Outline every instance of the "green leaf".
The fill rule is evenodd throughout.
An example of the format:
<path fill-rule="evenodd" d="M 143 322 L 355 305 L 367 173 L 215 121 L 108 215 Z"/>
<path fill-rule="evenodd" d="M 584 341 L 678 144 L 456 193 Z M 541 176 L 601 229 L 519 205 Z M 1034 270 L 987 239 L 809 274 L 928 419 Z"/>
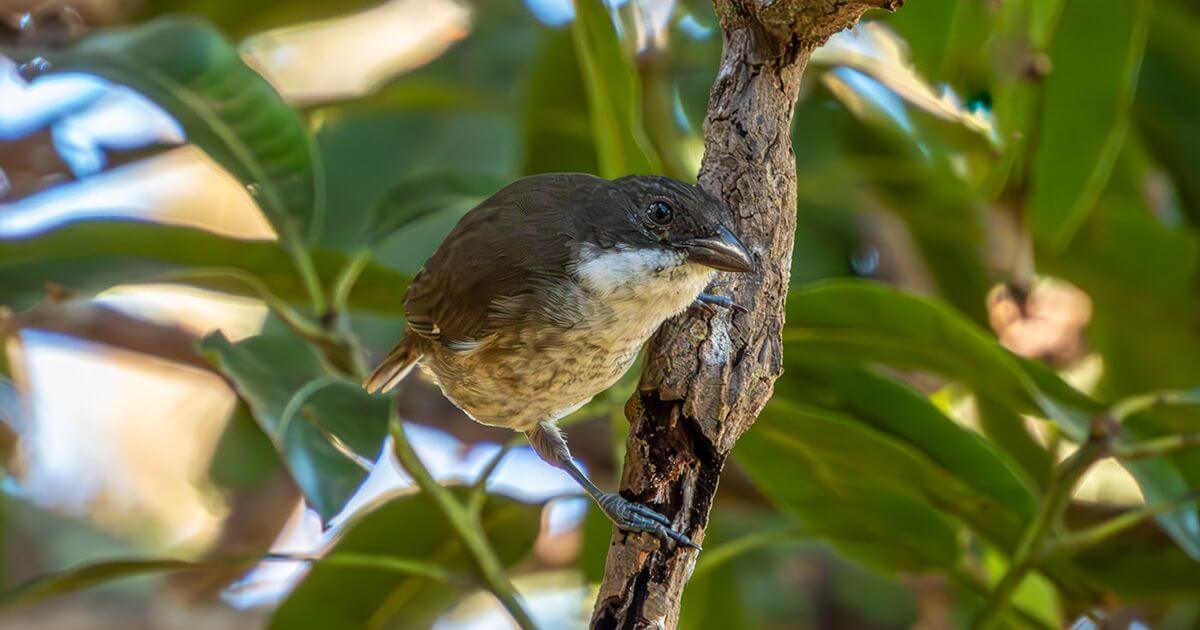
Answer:
<path fill-rule="evenodd" d="M 1088 434 L 1087 414 L 1102 410 L 1102 406 L 1060 381 L 1052 372 L 1023 361 L 1004 349 L 989 335 L 942 304 L 870 282 L 845 280 L 822 283 L 790 293 L 784 339 L 791 352 L 854 363 L 875 361 L 904 368 L 931 370 L 991 395 L 1023 413 L 1033 413 L 1057 420 L 1068 433 L 1081 440 Z"/>
<path fill-rule="evenodd" d="M 1020 413 L 1031 414 L 1054 419 L 1069 437 L 1080 442 L 1088 435 L 1090 418 L 1106 411 L 1104 406 L 1066 384 L 1044 365 L 1019 358 L 1003 349 L 995 340 L 942 304 L 862 281 L 835 281 L 790 293 L 784 338 L 787 352 L 817 359 L 854 364 L 878 362 L 907 369 L 927 369 L 966 385 Z M 1176 498 L 1186 491 L 1189 482 L 1177 460 L 1162 459 L 1137 462 L 1129 467 L 1147 497 Z M 1200 524 L 1195 506 L 1181 508 L 1157 519 L 1187 553 L 1200 557 Z M 1154 436 L 1148 428 L 1127 425 L 1121 439 L 1132 441 Z"/>
<path fill-rule="evenodd" d="M 870 426 L 876 415 L 867 420 L 818 408 L 797 405 L 776 396 L 750 432 L 740 440 L 735 453 L 741 466 L 772 501 L 799 518 L 806 533 L 828 539 L 845 553 L 885 570 L 954 570 L 964 524 L 986 541 L 1010 554 L 1017 546 L 1026 521 L 1017 511 L 1032 512 L 1025 500 L 1008 497 L 1005 483 L 978 477 L 987 464 L 968 473 L 974 483 L 966 483 L 948 468 L 904 441 Z M 1091 580 L 1068 562 L 1054 560 L 1041 569 L 1068 593 L 1083 598 L 1095 595 Z M 989 495 L 1000 494 L 1017 506 L 1014 510 Z M 960 459 L 949 465 L 963 471 L 969 465 Z M 988 495 L 976 489 L 986 485 Z"/>
<path fill-rule="evenodd" d="M 347 252 L 359 252 L 365 236 L 386 236 L 368 226 L 372 212 L 378 210 L 391 189 L 406 182 L 414 183 L 426 178 L 447 177 L 450 173 L 468 183 L 473 177 L 482 182 L 508 181 L 516 170 L 514 127 L 503 118 L 458 112 L 430 113 L 396 109 L 382 112 L 342 112 L 323 122 L 316 134 L 317 145 L 326 174 L 325 205 L 330 216 L 338 220 L 326 222 L 319 240 L 323 246 Z M 419 255 L 421 263 L 437 245 L 436 241 L 423 243 Z M 397 151 L 402 146 L 421 147 L 412 151 Z"/>
<path fill-rule="evenodd" d="M 242 62 L 237 50 L 209 23 L 191 18 L 163 17 L 135 27 L 97 31 L 69 49 L 35 51 L 50 61 L 56 71 L 80 71 L 92 73 L 133 88 L 163 107 L 182 124 L 189 142 L 196 144 L 246 186 L 285 243 L 306 238 L 322 222 L 315 189 L 314 162 L 307 133 L 301 120 L 268 83 Z"/>
<path fill-rule="evenodd" d="M 36 578 L 12 588 L 0 595 L 0 608 L 8 608 L 19 605 L 32 604 L 56 596 L 72 593 L 114 580 L 142 575 L 198 568 L 202 568 L 205 564 L 181 560 L 163 559 L 131 559 L 103 561 L 71 568 Z"/>
<path fill-rule="evenodd" d="M 574 42 L 569 31 L 546 30 L 542 32 L 539 53 L 533 61 L 527 83 L 526 103 L 523 118 L 525 150 L 522 174 L 527 175 L 550 172 L 574 172 L 599 173 L 597 138 L 593 134 L 588 109 L 588 96 Z"/>
<path fill-rule="evenodd" d="M 218 369 L 229 378 L 283 458 L 293 477 L 315 509 L 325 518 L 337 514 L 368 474 L 358 460 L 374 461 L 380 453 L 386 433 L 388 401 L 367 396 L 358 384 L 342 380 L 329 371 L 314 348 L 286 332 L 273 330 L 234 344 L 217 332 L 201 342 L 201 350 Z"/>
<path fill-rule="evenodd" d="M 453 173 L 438 173 L 415 177 L 399 183 L 368 211 L 363 236 L 361 242 L 369 246 L 374 246 L 406 227 L 441 212 L 447 212 L 457 217 L 474 207 L 504 186 L 506 181 L 501 178 Z"/>
<path fill-rule="evenodd" d="M 1055 250 L 1065 246 L 1092 210 L 1109 177 L 1125 135 L 1151 12 L 1149 0 L 1069 0 L 1064 8 L 1052 48 L 1053 69 L 1044 86 L 1041 120 L 1033 164 L 1029 208 L 1032 232 L 1040 244 Z"/>
<path fill-rule="evenodd" d="M 243 489 L 252 488 L 270 478 L 282 468 L 282 461 L 273 444 L 253 418 L 252 414 L 244 402 L 239 401 L 219 438 L 208 468 L 208 477 L 217 485 L 225 489 Z"/>
<path fill-rule="evenodd" d="M 1054 465 L 1054 456 L 1044 448 L 1030 432 L 1023 417 L 1009 408 L 992 400 L 986 396 L 976 395 L 975 404 L 979 419 L 980 429 L 987 438 L 1019 465 L 1039 489 L 1044 488 Z"/>
<path fill-rule="evenodd" d="M 826 538 L 848 554 L 881 568 L 910 570 L 954 567 L 958 557 L 958 526 L 930 503 L 940 504 L 970 496 L 965 487 L 907 447 L 844 416 L 773 399 L 751 430 L 737 443 L 737 461 L 775 504 L 799 517 L 807 532 Z"/>
<path fill-rule="evenodd" d="M 647 174 L 661 172 L 661 168 L 641 125 L 639 79 L 623 50 L 610 14 L 600 0 L 577 0 L 576 17 L 572 27 L 576 50 L 587 92 L 593 134 L 598 151 L 599 175 L 610 178 L 633 174 Z"/>
<path fill-rule="evenodd" d="M 1020 521 L 1028 520 L 1035 512 L 1035 500 L 1031 489 L 1014 470 L 1016 466 L 1005 459 L 992 445 L 945 415 L 924 396 L 901 383 L 864 369 L 848 369 L 802 360 L 803 355 L 793 354 L 784 377 L 785 387 L 799 379 L 812 380 L 817 390 L 800 399 L 851 414 L 861 422 L 914 448 L 978 493 L 991 499 Z"/>
<path fill-rule="evenodd" d="M 166 281 L 177 282 L 254 298 L 258 293 L 244 281 L 227 274 L 186 275 L 188 270 L 234 268 L 259 279 L 277 296 L 290 303 L 304 303 L 308 298 L 304 285 L 296 275 L 289 258 L 276 242 L 232 239 L 201 230 L 147 222 L 116 220 L 80 222 L 21 240 L 0 240 L 0 304 L 22 309 L 42 300 L 47 282 L 89 294 L 123 283 Z M 372 263 L 361 274 L 351 301 L 352 308 L 373 312 L 398 314 L 403 312 L 402 296 L 409 277 Z M 342 254 L 316 249 L 313 257 L 319 274 L 328 285 L 349 259 Z"/>
<path fill-rule="evenodd" d="M 1132 542 L 1118 538 L 1106 542 L 1079 555 L 1076 560 L 1083 568 L 1099 576 L 1117 592 L 1130 599 L 1196 601 L 1200 596 L 1200 563 L 1167 544 L 1156 540 Z"/>
<path fill-rule="evenodd" d="M 396 184 L 449 173 L 465 178 L 478 177 L 482 181 L 511 180 L 520 175 L 521 155 L 519 85 L 523 85 L 533 64 L 540 27 L 529 10 L 519 2 L 472 3 L 471 34 L 428 64 L 403 75 L 374 94 L 311 111 L 315 142 L 325 174 L 323 196 L 327 217 L 318 240 L 322 245 L 351 253 L 359 251 L 369 210 Z M 417 268 L 431 252 L 437 241 L 427 239 L 415 254 Z"/>
<path fill-rule="evenodd" d="M 427 627 L 456 600 L 463 586 L 385 570 L 346 566 L 319 560 L 276 613 L 270 625 L 275 628 Z M 331 555 L 351 553 L 424 562 L 452 571 L 471 574 L 475 571 L 473 561 L 438 508 L 428 496 L 418 493 L 396 498 L 359 519 L 336 545 Z M 541 506 L 524 504 L 505 497 L 489 494 L 481 515 L 482 526 L 501 562 L 507 567 L 528 555 L 539 529 Z"/>
<path fill-rule="evenodd" d="M 269 28 L 287 27 L 302 22 L 331 18 L 377 4 L 377 0 L 334 0 L 279 2 L 275 0 L 146 0 L 135 5 L 137 11 L 131 21 L 140 22 L 165 14 L 183 14 L 204 15 L 230 35 L 247 36 Z"/>
<path fill-rule="evenodd" d="M 972 11 L 973 7 L 963 7 L 954 0 L 931 0 L 904 7 L 905 11 L 898 11 L 882 18 L 902 36 L 909 46 L 914 66 L 926 77 L 942 78 L 941 68 L 946 64 L 962 62 L 963 57 L 958 54 L 946 54 L 953 38 L 957 10 Z M 954 53 L 965 53 L 969 56 L 982 54 L 977 45 L 965 50 L 955 50 Z"/>
<path fill-rule="evenodd" d="M 1200 223 L 1200 178 L 1196 177 L 1195 165 L 1200 164 L 1200 118 L 1195 115 L 1200 109 L 1200 39 L 1195 36 L 1200 30 L 1200 17 L 1180 5 L 1168 2 L 1158 2 L 1155 7 L 1143 65 L 1139 78 L 1134 113 L 1137 125 L 1150 149 L 1159 159 L 1160 165 L 1171 175 L 1180 197 L 1181 204 L 1194 225 Z"/>
<path fill-rule="evenodd" d="M 861 87 L 845 79 L 846 75 L 831 73 L 825 75 L 824 82 L 832 93 L 847 103 L 860 121 L 840 126 L 843 152 L 861 183 L 855 189 L 868 188 L 885 206 L 903 220 L 943 297 L 976 322 L 986 322 L 986 294 L 994 284 L 982 254 L 986 249 L 986 212 L 975 196 L 964 172 L 967 156 L 949 146 L 945 133 L 930 129 L 918 118 L 907 124 L 897 123 L 895 110 L 859 91 Z"/>

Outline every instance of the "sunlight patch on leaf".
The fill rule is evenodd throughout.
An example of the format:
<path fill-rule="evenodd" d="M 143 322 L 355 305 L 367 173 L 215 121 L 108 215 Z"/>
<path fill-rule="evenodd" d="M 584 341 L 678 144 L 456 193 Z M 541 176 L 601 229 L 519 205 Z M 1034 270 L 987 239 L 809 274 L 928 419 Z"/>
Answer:
<path fill-rule="evenodd" d="M 240 46 L 243 60 L 267 79 L 289 102 L 310 104 L 359 97 L 373 92 L 390 79 L 429 63 L 471 33 L 472 11 L 461 3 L 445 0 L 404 0 L 397 2 L 387 2 L 365 11 L 342 17 L 273 30 L 250 38 Z"/>
<path fill-rule="evenodd" d="M 984 138 L 992 147 L 999 148 L 1003 145 L 998 135 L 996 121 L 992 112 L 985 108 L 968 106 L 948 85 L 935 86 L 918 74 L 912 63 L 906 42 L 890 28 L 880 22 L 868 22 L 835 35 L 824 45 L 813 53 L 811 60 L 814 64 L 854 69 L 872 78 L 904 101 L 937 118 L 960 125 Z M 836 90 L 835 95 L 849 105 L 852 94 L 844 90 Z M 879 103 L 877 95 L 859 95 Z"/>

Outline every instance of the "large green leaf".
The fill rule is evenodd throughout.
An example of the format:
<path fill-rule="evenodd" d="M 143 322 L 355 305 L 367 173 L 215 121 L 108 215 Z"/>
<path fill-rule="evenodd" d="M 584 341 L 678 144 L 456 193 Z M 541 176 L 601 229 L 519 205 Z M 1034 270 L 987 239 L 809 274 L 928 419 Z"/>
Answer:
<path fill-rule="evenodd" d="M 1194 233 L 1169 227 L 1146 211 L 1138 201 L 1108 191 L 1098 208 L 1060 256 L 1041 255 L 1040 266 L 1047 272 L 1068 279 L 1086 292 L 1095 304 L 1088 332 L 1089 345 L 1104 359 L 1104 373 L 1099 388 L 1108 398 L 1117 399 L 1162 389 L 1189 389 L 1200 383 L 1200 337 L 1197 318 L 1200 308 L 1195 289 L 1200 267 L 1200 246 Z M 1200 451 L 1193 449 L 1169 456 L 1128 464 L 1141 482 L 1151 474 L 1162 476 L 1162 483 L 1152 487 L 1143 484 L 1143 491 L 1149 501 L 1170 500 L 1200 486 Z M 1196 430 L 1200 415 L 1193 409 L 1157 408 L 1128 419 L 1125 433 L 1140 440 Z M 1197 510 L 1187 506 L 1160 520 L 1191 555 L 1200 557 L 1200 546 L 1186 543 L 1200 532 Z"/>
<path fill-rule="evenodd" d="M 1194 602 L 1200 597 L 1200 563 L 1159 540 L 1135 541 L 1114 538 L 1077 556 L 1077 563 L 1086 570 L 1102 576 L 1106 584 L 1127 598 L 1157 601 L 1170 600 Z"/>
<path fill-rule="evenodd" d="M 641 124 L 640 105 L 640 87 L 637 75 L 623 50 L 610 14 L 601 0 L 578 0 L 576 4 L 576 18 L 572 26 L 576 50 L 587 91 L 593 136 L 597 147 L 600 175 L 610 178 L 633 174 L 660 173 L 661 167 L 649 144 Z"/>
<path fill-rule="evenodd" d="M 914 448 L 978 493 L 989 498 L 1022 523 L 1034 514 L 1035 502 L 1030 486 L 1015 472 L 1016 467 L 987 442 L 945 415 L 924 396 L 901 383 L 864 369 L 845 368 L 804 360 L 801 354 L 795 353 L 788 358 L 788 370 L 776 389 L 777 395 L 818 405 L 852 415 L 857 420 Z"/>
<path fill-rule="evenodd" d="M 346 566 L 319 560 L 310 572 L 275 614 L 270 627 L 279 628 L 427 627 L 460 595 L 463 586 L 385 570 Z M 434 502 L 424 494 L 413 494 L 394 499 L 354 523 L 331 554 L 354 554 L 425 562 L 453 572 L 474 574 L 473 561 Z M 483 529 L 502 564 L 512 565 L 526 556 L 531 549 L 539 528 L 541 506 L 524 504 L 501 496 L 489 495 L 480 516 Z"/>
<path fill-rule="evenodd" d="M 1103 407 L 1058 380 L 1053 374 L 1026 363 L 1002 348 L 991 336 L 944 305 L 871 282 L 846 280 L 822 283 L 790 293 L 784 338 L 792 352 L 850 362 L 874 361 L 906 368 L 931 370 L 985 392 L 1024 412 L 1052 416 L 1070 433 L 1081 440 L 1087 433 L 1087 415 Z M 1038 402 L 1044 397 L 1052 397 L 1044 410 Z M 1052 396 L 1065 397 L 1055 405 Z"/>
<path fill-rule="evenodd" d="M 1200 224 L 1200 177 L 1196 177 L 1196 165 L 1200 163 L 1200 118 L 1195 113 L 1200 110 L 1200 39 L 1195 34 L 1200 31 L 1200 16 L 1185 9 L 1181 3 L 1159 2 L 1155 7 L 1143 65 L 1139 78 L 1134 114 L 1138 126 L 1151 150 L 1159 159 L 1162 167 L 1170 173 L 1178 190 L 1182 207 L 1194 225 Z"/>
<path fill-rule="evenodd" d="M 982 478 L 982 473 L 996 470 L 989 464 L 975 466 L 940 449 L 938 457 L 950 465 L 944 465 L 907 443 L 923 423 L 917 421 L 910 436 L 896 436 L 888 433 L 912 415 L 896 414 L 898 421 L 882 432 L 872 425 L 880 419 L 875 410 L 858 417 L 795 404 L 776 396 L 737 448 L 738 462 L 771 500 L 800 519 L 806 533 L 828 539 L 844 552 L 880 568 L 890 570 L 953 570 L 958 556 L 963 524 L 1004 553 L 1013 553 L 1027 520 L 1020 513 L 1032 513 L 1028 497 L 1018 499 L 1007 482 Z M 1094 581 L 1066 561 L 1054 560 L 1041 568 L 1068 596 L 1086 599 L 1095 595 Z M 997 462 L 994 452 L 985 456 Z M 911 400 L 897 408 L 911 407 Z"/>
<path fill-rule="evenodd" d="M 504 186 L 506 182 L 502 179 L 483 175 L 465 175 L 457 173 L 437 173 L 412 178 L 401 182 L 394 187 L 369 209 L 360 242 L 369 246 L 374 246 L 394 235 L 398 231 L 433 215 L 445 213 L 458 217 L 481 202 Z"/>
<path fill-rule="evenodd" d="M 1053 249 L 1064 247 L 1092 210 L 1110 174 L 1124 138 L 1151 13 L 1150 0 L 1068 0 L 1064 8 L 1051 51 L 1053 69 L 1044 86 L 1041 119 L 1032 168 L 1032 184 L 1028 209 L 1033 233 L 1040 243 Z"/>
<path fill-rule="evenodd" d="M 449 111 L 440 113 L 418 112 L 398 108 L 379 112 L 352 111 L 334 114 L 317 131 L 316 140 L 327 177 L 325 203 L 330 217 L 337 217 L 323 225 L 320 243 L 324 246 L 347 252 L 357 252 L 364 246 L 364 238 L 386 235 L 368 224 L 387 215 L 371 216 L 375 211 L 388 209 L 386 197 L 394 188 L 434 178 L 457 178 L 474 189 L 486 182 L 510 180 L 516 169 L 516 139 L 513 125 L 507 120 L 494 116 Z M 424 260 L 438 244 L 437 240 L 420 244 L 420 261 Z M 414 187 L 412 201 L 420 204 L 426 192 Z M 444 209 L 456 217 L 457 205 Z M 410 150 L 398 150 L 398 147 L 414 147 Z"/>
<path fill-rule="evenodd" d="M 799 517 L 807 532 L 827 538 L 845 552 L 873 565 L 891 569 L 951 568 L 956 564 L 959 552 L 957 524 L 930 504 L 933 498 L 939 505 L 970 494 L 949 475 L 933 467 L 916 452 L 844 416 L 775 399 L 736 446 L 737 461 L 776 504 Z"/>
<path fill-rule="evenodd" d="M 191 18 L 163 17 L 135 27 L 98 31 L 69 49 L 33 51 L 49 60 L 56 71 L 86 71 L 132 87 L 163 107 L 181 123 L 190 142 L 200 147 L 246 185 L 284 242 L 306 238 L 321 222 L 310 142 L 302 121 L 267 82 L 242 62 L 237 50 L 209 23 Z"/>
<path fill-rule="evenodd" d="M 836 150 L 845 156 L 847 170 L 853 170 L 861 184 L 853 182 L 851 190 L 869 190 L 886 208 L 901 218 L 943 297 L 978 323 L 986 322 L 986 294 L 994 283 L 985 264 L 986 238 L 986 214 L 971 185 L 969 164 L 986 160 L 978 134 L 957 123 L 942 122 L 935 116 L 921 116 L 919 107 L 906 107 L 900 95 L 851 66 L 834 70 L 824 76 L 824 84 L 854 115 L 856 120 L 839 119 L 840 145 Z M 920 78 L 902 74 L 891 84 L 922 95 L 931 89 Z M 903 73 L 906 62 L 902 59 L 888 61 L 894 72 Z M 852 50 L 844 55 L 850 61 L 858 54 Z M 956 141 L 958 136 L 970 139 L 969 143 Z M 830 54 L 830 61 L 838 59 L 837 54 Z"/>
<path fill-rule="evenodd" d="M 307 294 L 286 253 L 274 242 L 231 239 L 197 229 L 146 222 L 115 220 L 80 222 L 21 240 L 0 240 L 0 303 L 15 308 L 26 308 L 43 298 L 48 282 L 88 294 L 122 283 L 163 281 L 180 282 L 241 295 L 255 296 L 257 291 L 243 280 L 228 274 L 188 274 L 199 269 L 238 269 L 260 280 L 277 296 L 294 304 L 307 301 Z M 403 312 L 402 296 L 409 277 L 372 263 L 364 270 L 355 287 L 350 306 L 358 310 L 396 314 Z M 313 259 L 319 275 L 328 284 L 348 261 L 343 254 L 316 249 Z"/>
<path fill-rule="evenodd" d="M 518 89 L 534 62 L 539 24 L 521 3 L 489 2 L 474 5 L 471 34 L 431 62 L 400 77 L 374 94 L 312 111 L 315 143 L 325 172 L 324 205 L 329 220 L 323 223 L 320 244 L 347 252 L 359 251 L 369 212 L 396 184 L 450 174 L 464 179 L 479 178 L 479 182 L 510 181 L 520 174 L 521 152 Z M 437 240 L 420 244 L 418 266 L 437 244 Z"/>
<path fill-rule="evenodd" d="M 903 368 L 929 370 L 964 384 L 1014 410 L 1055 420 L 1066 434 L 1079 441 L 1086 437 L 1090 418 L 1104 411 L 1104 406 L 1069 386 L 1043 365 L 1013 356 L 985 333 L 942 304 L 867 282 L 835 281 L 790 293 L 788 305 L 788 325 L 783 334 L 789 352 L 826 360 L 854 364 L 877 362 Z M 1187 491 L 1188 479 L 1177 460 L 1159 459 L 1137 462 L 1129 467 L 1147 496 L 1177 498 Z M 1187 553 L 1200 558 L 1200 525 L 1195 507 L 1183 507 L 1157 519 Z M 1123 430 L 1122 439 L 1133 441 L 1154 435 L 1136 424 Z"/>
<path fill-rule="evenodd" d="M 1038 488 L 1044 488 L 1048 480 L 1056 457 L 1046 449 L 1029 430 L 1023 417 L 1012 409 L 983 395 L 975 395 L 975 406 L 978 414 L 980 429 L 990 442 L 1003 451 L 1021 467 Z"/>
<path fill-rule="evenodd" d="M 532 64 L 527 84 L 523 125 L 525 149 L 522 173 L 527 175 L 550 172 L 574 172 L 599 173 L 597 141 L 593 134 L 588 111 L 588 96 L 571 33 L 565 30 L 555 31 L 548 30 L 542 33 L 539 52 Z"/>
<path fill-rule="evenodd" d="M 904 7 L 905 11 L 898 11 L 882 18 L 900 34 L 908 44 L 914 66 L 925 76 L 942 80 L 943 65 L 964 63 L 964 56 L 968 59 L 981 54 L 982 50 L 976 46 L 966 50 L 956 49 L 954 53 L 968 53 L 964 55 L 947 54 L 955 29 L 956 11 L 961 10 L 977 14 L 975 7 L 963 7 L 954 0 L 931 0 Z"/>
<path fill-rule="evenodd" d="M 338 513 L 366 476 L 361 460 L 373 462 L 380 453 L 386 432 L 388 401 L 367 396 L 357 385 L 332 374 L 314 348 L 277 326 L 269 326 L 267 333 L 233 344 L 218 332 L 202 340 L 201 350 L 219 370 L 229 378 L 265 432 L 280 452 L 293 477 L 315 509 L 326 519 Z"/>

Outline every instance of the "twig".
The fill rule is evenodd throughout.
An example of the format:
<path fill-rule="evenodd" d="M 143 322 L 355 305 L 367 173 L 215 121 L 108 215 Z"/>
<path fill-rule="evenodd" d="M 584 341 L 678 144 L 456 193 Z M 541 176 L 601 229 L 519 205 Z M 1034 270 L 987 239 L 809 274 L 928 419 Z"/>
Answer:
<path fill-rule="evenodd" d="M 795 538 L 803 532 L 799 526 L 793 524 L 788 526 L 770 529 L 752 533 L 709 548 L 698 560 L 692 575 L 693 580 L 698 579 L 723 565 L 742 554 L 761 547 L 784 541 L 799 541 Z"/>
<path fill-rule="evenodd" d="M 1186 433 L 1165 436 L 1131 444 L 1116 447 L 1114 454 L 1117 458 L 1124 460 L 1144 459 L 1169 454 L 1192 447 L 1200 446 L 1200 433 Z"/>
<path fill-rule="evenodd" d="M 281 239 L 284 248 L 290 255 L 311 299 L 313 313 L 322 314 L 327 310 L 328 304 L 324 289 L 314 263 L 311 250 L 296 238 L 289 238 L 284 235 Z"/>
<path fill-rule="evenodd" d="M 478 519 L 487 496 L 486 489 L 489 481 L 503 460 L 521 438 L 518 436 L 501 445 L 499 449 L 488 462 L 475 481 L 468 499 L 467 508 L 472 517 Z"/>
<path fill-rule="evenodd" d="M 389 415 L 389 429 L 397 459 L 412 477 L 417 486 L 429 495 L 458 535 L 480 571 L 480 575 L 487 587 L 498 599 L 521 628 L 531 629 L 536 627 L 531 617 L 521 604 L 515 589 L 504 574 L 502 566 L 480 527 L 477 519 L 473 519 L 464 506 L 443 486 L 434 479 L 429 471 L 420 460 L 404 432 L 397 413 L 393 408 Z"/>
<path fill-rule="evenodd" d="M 293 394 L 285 406 L 281 414 L 275 431 L 277 443 L 282 451 L 286 434 L 294 417 L 309 401 L 315 394 L 324 389 L 331 386 L 346 384 L 339 376 L 326 375 L 309 381 Z"/>
<path fill-rule="evenodd" d="M 363 271 L 373 259 L 373 251 L 368 249 L 360 252 L 351 258 L 339 273 L 335 281 L 332 292 L 332 306 L 335 311 L 341 313 L 346 311 L 349 298 L 354 285 Z"/>
<path fill-rule="evenodd" d="M 1188 503 L 1200 500 L 1200 491 L 1194 491 L 1174 499 L 1128 511 L 1103 522 L 1079 531 L 1063 535 L 1051 545 L 1045 549 L 1039 561 L 1055 556 L 1069 556 L 1100 543 L 1132 528 L 1147 520 L 1168 512 Z"/>
<path fill-rule="evenodd" d="M 1077 482 L 1092 464 L 1109 452 L 1110 438 L 1107 428 L 1108 417 L 1093 421 L 1092 431 L 1087 441 L 1053 471 L 1038 512 L 1025 531 L 1009 566 L 1006 572 L 987 600 L 984 607 L 971 624 L 973 629 L 986 629 L 1008 605 L 1014 592 L 1041 556 L 1047 537 L 1059 523 Z"/>
<path fill-rule="evenodd" d="M 449 570 L 437 564 L 392 556 L 335 551 L 325 556 L 297 554 L 273 553 L 262 556 L 261 561 L 293 561 L 314 563 L 319 562 L 327 565 L 354 568 L 376 569 L 431 579 L 449 583 L 470 584 L 475 581 L 469 576 Z"/>
<path fill-rule="evenodd" d="M 988 590 L 978 577 L 961 568 L 953 568 L 947 575 L 951 582 L 979 597 L 983 601 L 988 595 Z M 1053 630 L 1053 626 L 1027 612 L 1019 606 L 1010 606 L 1007 612 L 1010 616 L 1020 620 L 1026 627 L 1047 630 Z"/>
<path fill-rule="evenodd" d="M 248 288 L 287 326 L 304 339 L 315 340 L 325 337 L 324 332 L 316 322 L 273 293 L 263 280 L 245 270 L 233 267 L 201 267 L 203 268 L 184 269 L 166 272 L 152 276 L 152 280 L 166 281 L 211 278 L 223 278 L 240 282 Z"/>
<path fill-rule="evenodd" d="M 1118 422 L 1122 423 L 1131 416 L 1161 406 L 1193 406 L 1200 405 L 1200 387 L 1188 390 L 1166 390 L 1127 398 L 1113 405 L 1109 414 Z"/>

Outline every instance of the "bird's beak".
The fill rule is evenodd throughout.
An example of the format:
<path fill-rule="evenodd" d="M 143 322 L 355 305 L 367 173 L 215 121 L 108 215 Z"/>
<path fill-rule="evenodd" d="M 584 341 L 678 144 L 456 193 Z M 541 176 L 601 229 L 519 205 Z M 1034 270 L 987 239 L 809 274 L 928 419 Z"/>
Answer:
<path fill-rule="evenodd" d="M 724 226 L 720 226 L 714 236 L 683 241 L 680 245 L 688 254 L 688 260 L 717 270 L 740 273 L 752 271 L 754 267 L 753 259 L 746 248 L 736 236 Z"/>

